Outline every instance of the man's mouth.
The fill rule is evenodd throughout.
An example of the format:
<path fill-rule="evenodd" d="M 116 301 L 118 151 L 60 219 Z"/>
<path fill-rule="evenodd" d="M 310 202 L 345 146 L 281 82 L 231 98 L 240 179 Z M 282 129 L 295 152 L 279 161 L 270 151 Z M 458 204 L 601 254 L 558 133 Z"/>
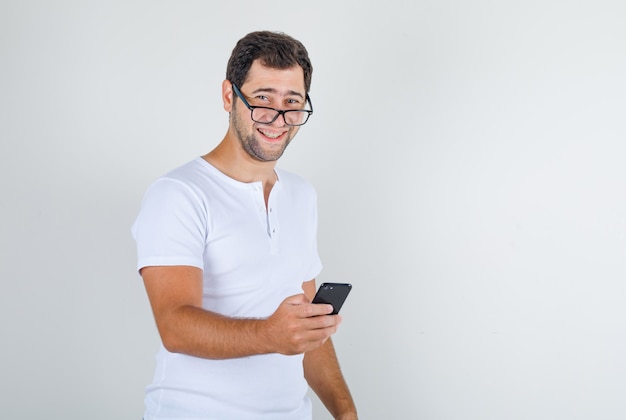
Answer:
<path fill-rule="evenodd" d="M 284 131 L 280 132 L 276 132 L 268 131 L 262 129 L 258 129 L 259 132 L 266 137 L 270 139 L 277 139 L 281 137 L 284 133 L 287 133 Z"/>

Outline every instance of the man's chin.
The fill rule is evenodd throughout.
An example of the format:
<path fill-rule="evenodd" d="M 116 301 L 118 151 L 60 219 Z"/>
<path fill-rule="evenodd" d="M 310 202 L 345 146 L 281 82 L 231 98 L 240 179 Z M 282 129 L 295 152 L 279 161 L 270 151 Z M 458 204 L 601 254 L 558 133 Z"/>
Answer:
<path fill-rule="evenodd" d="M 278 160 L 283 155 L 285 148 L 281 148 L 280 150 L 271 151 L 254 149 L 250 150 L 247 150 L 248 154 L 254 159 L 261 162 L 274 162 Z"/>
<path fill-rule="evenodd" d="M 261 147 L 257 144 L 249 153 L 252 157 L 260 161 L 267 162 L 275 162 L 283 155 L 288 143 L 279 143 L 269 144 L 270 147 Z"/>

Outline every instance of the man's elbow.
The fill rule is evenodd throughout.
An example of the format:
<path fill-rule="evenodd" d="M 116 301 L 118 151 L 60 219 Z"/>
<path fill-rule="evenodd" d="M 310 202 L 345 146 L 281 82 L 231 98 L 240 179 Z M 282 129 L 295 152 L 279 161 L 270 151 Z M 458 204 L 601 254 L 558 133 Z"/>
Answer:
<path fill-rule="evenodd" d="M 188 344 L 185 339 L 183 329 L 180 327 L 181 323 L 179 317 L 182 315 L 176 311 L 173 311 L 168 314 L 162 314 L 160 318 L 157 318 L 157 327 L 162 344 L 167 351 L 173 353 L 188 353 Z"/>

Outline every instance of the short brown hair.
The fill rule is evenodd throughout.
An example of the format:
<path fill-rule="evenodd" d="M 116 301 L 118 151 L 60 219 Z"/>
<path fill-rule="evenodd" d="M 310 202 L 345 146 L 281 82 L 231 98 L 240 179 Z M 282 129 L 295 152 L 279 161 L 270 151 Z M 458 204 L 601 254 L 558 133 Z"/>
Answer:
<path fill-rule="evenodd" d="M 227 66 L 226 79 L 238 86 L 242 86 L 246 80 L 251 65 L 258 58 L 264 66 L 276 69 L 288 69 L 298 64 L 303 70 L 306 94 L 310 89 L 312 74 L 312 65 L 305 47 L 301 42 L 281 32 L 257 31 L 248 34 L 238 41 L 232 52 Z"/>

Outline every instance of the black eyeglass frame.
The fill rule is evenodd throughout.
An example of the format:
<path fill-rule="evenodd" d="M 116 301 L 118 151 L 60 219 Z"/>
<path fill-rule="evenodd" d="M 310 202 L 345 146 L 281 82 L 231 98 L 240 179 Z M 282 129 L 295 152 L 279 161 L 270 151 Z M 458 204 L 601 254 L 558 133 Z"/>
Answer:
<path fill-rule="evenodd" d="M 251 119 L 256 122 L 262 124 L 272 124 L 278 117 L 282 115 L 284 123 L 288 126 L 301 126 L 305 124 L 313 113 L 313 106 L 310 97 L 307 92 L 305 99 L 309 104 L 310 110 L 305 109 L 301 110 L 281 110 L 269 107 L 255 106 L 250 105 L 241 92 L 237 86 L 233 83 L 231 83 L 235 93 L 241 100 L 244 104 L 251 112 Z M 253 113 L 255 109 L 263 109 L 275 111 L 276 113 L 275 117 L 270 121 L 258 121 L 253 118 Z M 305 120 L 300 124 L 292 124 L 288 123 L 284 115 L 290 112 L 300 112 L 298 113 L 306 112 L 307 114 Z"/>

